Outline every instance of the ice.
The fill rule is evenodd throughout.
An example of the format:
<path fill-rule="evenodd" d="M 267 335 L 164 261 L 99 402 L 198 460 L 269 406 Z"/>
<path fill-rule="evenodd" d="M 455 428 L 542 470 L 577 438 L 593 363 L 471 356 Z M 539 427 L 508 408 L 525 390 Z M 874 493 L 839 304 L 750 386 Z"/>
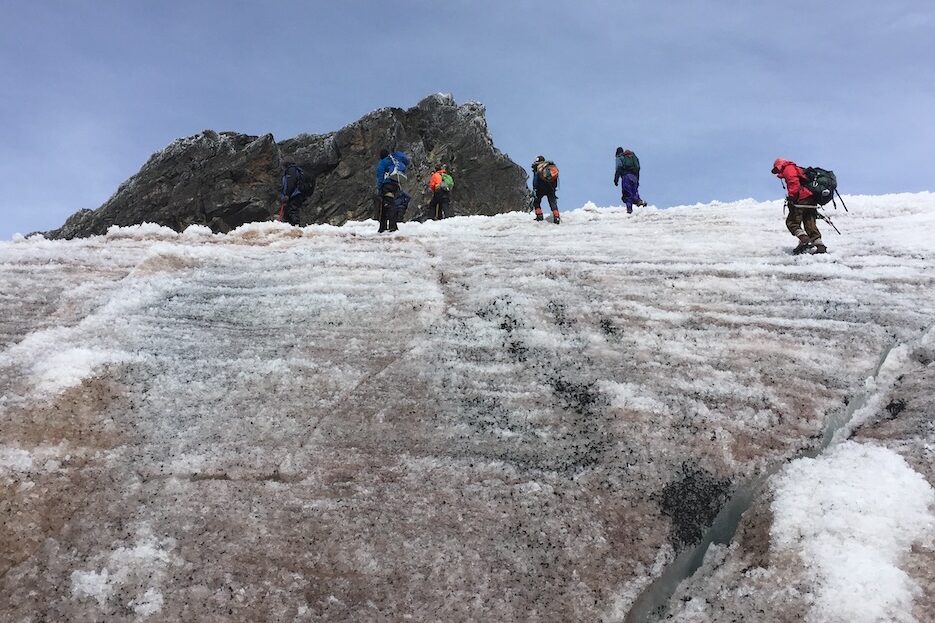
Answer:
<path fill-rule="evenodd" d="M 662 509 L 663 493 L 715 483 L 713 495 L 816 446 L 829 419 L 847 413 L 854 397 L 871 392 L 860 426 L 875 422 L 907 367 L 922 368 L 935 315 L 934 194 L 846 197 L 851 212 L 832 212 L 845 235 L 825 234 L 829 255 L 793 256 L 780 201 L 720 203 L 664 209 L 585 208 L 563 212 L 562 224 L 534 223 L 528 212 L 402 224 L 399 233 L 378 235 L 373 220 L 339 227 L 254 223 L 220 235 L 195 226 L 180 234 L 152 224 L 109 230 L 106 236 L 66 242 L 33 237 L 0 243 L 0 479 L 4 531 L 0 536 L 0 605 L 11 619 L 110 620 L 414 620 L 621 620 L 638 594 L 685 545 L 677 537 L 703 529 L 692 509 Z M 897 497 L 867 516 L 898 533 L 871 541 L 848 505 L 806 513 L 777 508 L 777 546 L 789 560 L 810 555 L 814 572 L 794 588 L 819 604 L 834 603 L 844 582 L 888 582 L 891 592 L 867 609 L 923 608 L 926 579 L 910 550 L 922 539 L 922 509 L 893 522 L 890 511 L 919 487 L 919 455 L 892 444 L 885 451 L 846 449 L 792 471 L 784 492 L 815 491 L 814 500 L 837 499 L 824 469 L 869 499 L 868 487 L 887 487 Z M 864 564 L 866 576 L 840 574 L 842 544 Z M 770 575 L 784 559 L 758 569 L 757 594 L 767 596 Z M 929 430 L 919 426 L 901 433 L 904 446 Z"/>

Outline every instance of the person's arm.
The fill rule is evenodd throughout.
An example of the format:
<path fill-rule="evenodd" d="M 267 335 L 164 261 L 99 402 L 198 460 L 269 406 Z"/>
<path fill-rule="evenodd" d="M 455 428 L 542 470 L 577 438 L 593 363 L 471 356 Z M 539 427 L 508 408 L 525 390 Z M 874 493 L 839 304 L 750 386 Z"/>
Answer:
<path fill-rule="evenodd" d="M 786 181 L 787 197 L 794 203 L 798 202 L 800 198 L 801 184 L 799 179 L 798 168 L 792 164 L 788 164 L 782 171 L 782 178 Z"/>

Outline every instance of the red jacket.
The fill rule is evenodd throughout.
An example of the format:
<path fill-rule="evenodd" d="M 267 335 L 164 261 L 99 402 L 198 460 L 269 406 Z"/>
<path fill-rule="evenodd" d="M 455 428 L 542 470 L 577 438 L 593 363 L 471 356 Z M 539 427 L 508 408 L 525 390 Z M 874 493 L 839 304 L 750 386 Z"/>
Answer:
<path fill-rule="evenodd" d="M 803 201 L 814 194 L 806 188 L 802 187 L 801 180 L 804 175 L 804 170 L 793 162 L 779 157 L 774 163 L 772 172 L 784 181 L 787 189 L 787 196 L 797 203 Z"/>

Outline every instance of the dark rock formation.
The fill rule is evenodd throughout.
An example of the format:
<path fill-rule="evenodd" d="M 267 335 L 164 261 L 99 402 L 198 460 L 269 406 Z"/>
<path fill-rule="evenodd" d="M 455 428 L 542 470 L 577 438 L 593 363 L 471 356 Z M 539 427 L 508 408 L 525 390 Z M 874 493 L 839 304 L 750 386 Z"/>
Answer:
<path fill-rule="evenodd" d="M 46 234 L 50 238 L 69 238 L 103 234 L 111 226 L 154 222 L 180 231 L 191 224 L 203 224 L 220 233 L 249 222 L 267 220 L 278 211 L 279 164 L 284 160 L 295 160 L 306 172 L 313 191 L 302 212 L 302 223 L 341 223 L 373 217 L 374 171 L 380 148 L 397 148 L 410 154 L 414 160 L 403 188 L 414 197 L 406 219 L 422 218 L 430 196 L 427 186 L 430 167 L 439 160 L 448 164 L 456 181 L 451 201 L 454 214 L 493 214 L 526 208 L 529 203 L 525 171 L 494 147 L 486 125 L 484 106 L 471 102 L 457 107 L 451 95 L 430 95 L 412 109 L 383 108 L 335 132 L 322 135 L 303 134 L 277 144 L 271 134 L 258 137 L 229 132 L 208 131 L 176 141 L 156 154 L 98 210 L 81 210 L 68 218 L 63 226 Z"/>

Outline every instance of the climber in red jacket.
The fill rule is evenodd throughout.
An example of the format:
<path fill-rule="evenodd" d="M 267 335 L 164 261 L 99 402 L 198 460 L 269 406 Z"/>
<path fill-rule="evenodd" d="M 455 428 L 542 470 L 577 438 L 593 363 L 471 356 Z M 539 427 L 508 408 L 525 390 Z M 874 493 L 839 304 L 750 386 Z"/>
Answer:
<path fill-rule="evenodd" d="M 804 176 L 804 170 L 793 162 L 782 158 L 776 158 L 771 172 L 784 181 L 787 196 L 786 201 L 788 209 L 788 215 L 786 219 L 786 225 L 790 232 L 799 239 L 799 244 L 793 250 L 793 254 L 800 254 L 804 252 L 810 247 L 814 246 L 814 253 L 825 253 L 827 249 L 822 240 L 820 232 L 817 227 L 818 211 L 815 199 L 810 191 L 801 185 L 801 181 Z"/>

